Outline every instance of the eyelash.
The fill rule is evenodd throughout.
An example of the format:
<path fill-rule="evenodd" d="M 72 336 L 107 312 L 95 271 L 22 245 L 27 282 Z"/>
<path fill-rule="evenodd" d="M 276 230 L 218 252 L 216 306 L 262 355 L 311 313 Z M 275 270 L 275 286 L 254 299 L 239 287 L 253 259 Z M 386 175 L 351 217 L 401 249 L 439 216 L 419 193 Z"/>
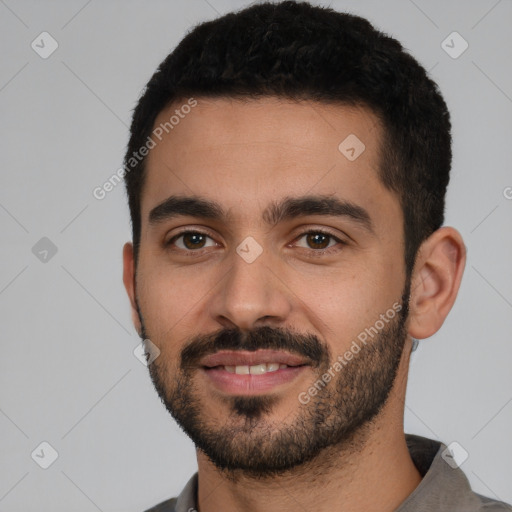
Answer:
<path fill-rule="evenodd" d="M 348 243 L 340 239 L 328 231 L 321 229 L 313 229 L 300 233 L 293 241 L 298 241 L 303 237 L 310 234 L 322 234 L 334 240 L 343 246 L 348 245 Z M 185 230 L 178 233 L 164 243 L 165 248 L 170 248 L 177 239 L 187 234 L 195 234 L 205 236 L 213 240 L 213 237 L 209 233 L 197 230 Z M 341 250 L 335 246 L 324 249 L 313 249 L 301 248 L 307 250 L 308 250 L 315 254 L 320 256 L 327 255 Z M 187 250 L 178 248 L 179 251 L 186 255 L 200 256 L 202 253 L 201 249 L 195 250 Z"/>

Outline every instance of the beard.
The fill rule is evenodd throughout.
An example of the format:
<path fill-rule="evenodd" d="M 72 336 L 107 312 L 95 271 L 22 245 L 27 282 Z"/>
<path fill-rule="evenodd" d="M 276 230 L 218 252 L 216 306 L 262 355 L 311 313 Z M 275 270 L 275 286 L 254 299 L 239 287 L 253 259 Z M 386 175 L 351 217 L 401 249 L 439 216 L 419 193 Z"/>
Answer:
<path fill-rule="evenodd" d="M 337 451 L 351 452 L 360 451 L 377 416 L 386 404 L 395 381 L 407 334 L 405 326 L 408 314 L 410 283 L 407 279 L 402 301 L 402 309 L 349 361 L 305 403 L 299 400 L 299 393 L 308 389 L 297 389 L 297 409 L 289 414 L 290 422 L 272 421 L 269 416 L 282 399 L 277 395 L 235 396 L 217 395 L 230 412 L 218 420 L 205 414 L 206 404 L 194 378 L 200 368 L 198 360 L 219 350 L 249 350 L 268 349 L 285 350 L 307 359 L 316 377 L 309 387 L 331 368 L 337 359 L 332 356 L 329 346 L 315 336 L 267 326 L 244 332 L 238 329 L 225 329 L 211 334 L 193 337 L 182 349 L 179 364 L 174 375 L 161 356 L 148 365 L 155 389 L 167 410 L 191 440 L 226 477 L 235 480 L 238 474 L 260 479 L 282 475 L 291 471 L 310 471 L 321 458 L 323 465 L 328 465 Z M 141 324 L 141 339 L 149 338 L 138 307 Z"/>

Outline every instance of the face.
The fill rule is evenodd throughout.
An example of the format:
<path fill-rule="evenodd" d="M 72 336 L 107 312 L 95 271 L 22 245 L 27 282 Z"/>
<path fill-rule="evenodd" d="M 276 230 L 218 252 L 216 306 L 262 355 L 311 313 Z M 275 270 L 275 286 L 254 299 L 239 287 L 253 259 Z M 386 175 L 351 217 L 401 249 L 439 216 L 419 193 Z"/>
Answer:
<path fill-rule="evenodd" d="M 377 175 L 381 128 L 375 116 L 367 109 L 269 98 L 244 102 L 227 99 L 201 99 L 149 153 L 141 206 L 142 236 L 134 286 L 140 333 L 161 351 L 149 368 L 154 385 L 166 407 L 200 450 L 221 470 L 241 470 L 262 476 L 283 472 L 316 458 L 325 447 L 347 443 L 354 434 L 375 423 L 393 392 L 406 335 L 408 285 L 404 269 L 403 218 L 397 197 L 382 185 Z M 181 105 L 177 103 L 160 114 L 154 126 L 165 123 Z"/>

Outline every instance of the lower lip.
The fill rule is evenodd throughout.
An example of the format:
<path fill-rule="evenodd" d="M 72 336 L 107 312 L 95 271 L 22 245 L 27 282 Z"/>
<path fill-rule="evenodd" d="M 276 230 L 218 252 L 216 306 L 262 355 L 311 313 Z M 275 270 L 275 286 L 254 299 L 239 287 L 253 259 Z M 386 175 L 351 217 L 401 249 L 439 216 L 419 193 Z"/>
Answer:
<path fill-rule="evenodd" d="M 208 369 L 203 368 L 202 370 L 213 384 L 220 390 L 229 394 L 235 394 L 254 395 L 274 389 L 278 386 L 292 381 L 308 367 L 306 366 L 291 367 L 283 368 L 274 371 L 259 375 L 231 373 L 220 367 Z"/>

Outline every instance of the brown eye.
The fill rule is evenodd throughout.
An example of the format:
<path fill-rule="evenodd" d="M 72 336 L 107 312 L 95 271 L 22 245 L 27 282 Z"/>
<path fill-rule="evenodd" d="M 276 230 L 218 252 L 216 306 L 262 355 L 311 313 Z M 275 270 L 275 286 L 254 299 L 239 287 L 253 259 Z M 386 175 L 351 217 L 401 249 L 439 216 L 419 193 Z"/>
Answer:
<path fill-rule="evenodd" d="M 184 246 L 188 249 L 192 249 L 203 248 L 205 240 L 205 236 L 199 233 L 186 233 L 183 235 L 183 242 Z"/>
<path fill-rule="evenodd" d="M 341 240 L 330 233 L 319 230 L 313 230 L 304 233 L 296 239 L 298 241 L 302 239 L 305 239 L 305 244 L 299 246 L 306 249 L 312 249 L 315 251 L 320 252 L 324 251 L 327 252 L 337 244 L 342 245 L 346 244 Z"/>
<path fill-rule="evenodd" d="M 195 251 L 210 246 L 216 246 L 215 242 L 213 241 L 210 236 L 204 233 L 193 231 L 185 231 L 171 238 L 165 245 L 168 247 L 174 246 L 179 249 L 186 251 Z M 211 241 L 210 245 L 206 245 L 208 239 L 210 239 Z"/>
<path fill-rule="evenodd" d="M 314 249 L 326 249 L 329 243 L 330 236 L 323 233 L 309 233 L 306 235 L 306 239 L 309 246 Z"/>

